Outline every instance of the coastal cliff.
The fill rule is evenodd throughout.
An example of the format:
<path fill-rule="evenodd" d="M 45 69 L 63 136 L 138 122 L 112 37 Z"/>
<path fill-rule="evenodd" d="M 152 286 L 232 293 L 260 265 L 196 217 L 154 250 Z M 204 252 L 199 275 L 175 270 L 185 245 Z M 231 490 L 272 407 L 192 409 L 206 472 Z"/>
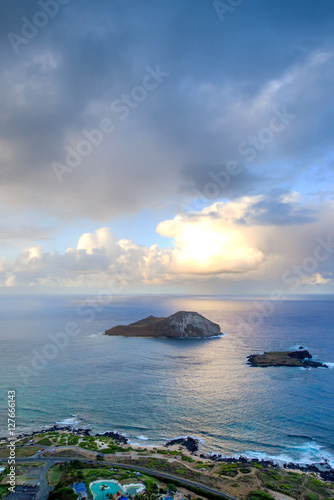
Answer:
<path fill-rule="evenodd" d="M 205 338 L 220 335 L 221 333 L 220 326 L 196 312 L 190 312 L 180 311 L 166 318 L 162 318 L 151 316 L 128 325 L 119 325 L 105 331 L 105 335 L 117 335 L 133 337 L 157 337 L 180 338 Z"/>

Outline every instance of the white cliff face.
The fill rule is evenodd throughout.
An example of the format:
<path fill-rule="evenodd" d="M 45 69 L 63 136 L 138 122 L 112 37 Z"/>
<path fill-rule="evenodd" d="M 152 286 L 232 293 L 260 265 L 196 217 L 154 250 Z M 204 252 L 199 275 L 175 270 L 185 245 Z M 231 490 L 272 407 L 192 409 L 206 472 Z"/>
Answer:
<path fill-rule="evenodd" d="M 161 333 L 167 336 L 178 337 L 209 337 L 219 335 L 221 334 L 220 326 L 214 323 L 195 312 L 185 312 L 181 311 L 169 317 L 164 320 L 163 331 Z"/>

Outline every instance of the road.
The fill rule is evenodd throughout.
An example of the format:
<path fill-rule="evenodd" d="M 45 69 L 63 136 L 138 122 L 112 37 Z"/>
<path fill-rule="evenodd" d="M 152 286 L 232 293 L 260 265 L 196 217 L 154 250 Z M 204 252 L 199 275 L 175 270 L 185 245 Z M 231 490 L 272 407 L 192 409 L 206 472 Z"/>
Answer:
<path fill-rule="evenodd" d="M 149 469 L 141 466 L 134 466 L 117 462 L 103 461 L 102 463 L 98 460 L 93 460 L 92 463 L 101 465 L 138 471 L 154 477 L 159 477 L 171 480 L 171 481 L 175 480 L 181 483 L 185 486 L 191 486 L 200 488 L 204 491 L 219 495 L 222 499 L 231 500 L 240 500 L 219 490 L 207 486 L 181 477 L 166 473 Z M 41 460 L 46 463 L 41 473 L 40 484 L 40 489 L 36 497 L 36 500 L 45 500 L 49 494 L 50 488 L 47 484 L 46 476 L 48 469 L 57 463 L 64 462 L 71 460 L 73 458 L 65 457 L 45 457 L 40 454 L 27 458 L 23 458 L 17 459 L 17 462 L 36 462 L 36 459 Z M 79 458 L 75 459 L 84 462 L 88 462 L 88 459 Z"/>

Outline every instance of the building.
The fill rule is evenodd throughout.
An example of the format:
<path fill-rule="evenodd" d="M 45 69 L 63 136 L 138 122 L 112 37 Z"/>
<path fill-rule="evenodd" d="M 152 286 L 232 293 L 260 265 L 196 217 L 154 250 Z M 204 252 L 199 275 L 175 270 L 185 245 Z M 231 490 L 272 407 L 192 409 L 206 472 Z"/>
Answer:
<path fill-rule="evenodd" d="M 83 498 L 87 498 L 88 496 L 88 494 L 87 489 L 84 483 L 80 482 L 73 485 L 73 488 L 78 497 Z"/>

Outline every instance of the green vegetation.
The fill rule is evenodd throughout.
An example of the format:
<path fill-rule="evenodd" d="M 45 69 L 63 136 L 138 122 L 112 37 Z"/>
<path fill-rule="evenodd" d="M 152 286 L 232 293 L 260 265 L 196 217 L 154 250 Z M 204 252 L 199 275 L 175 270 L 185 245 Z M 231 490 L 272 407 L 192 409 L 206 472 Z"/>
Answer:
<path fill-rule="evenodd" d="M 256 490 L 258 491 L 253 491 L 248 495 L 247 499 L 250 500 L 275 500 L 273 496 L 266 492 L 262 490 Z"/>
<path fill-rule="evenodd" d="M 75 493 L 72 488 L 66 487 L 61 487 L 61 488 L 53 490 L 49 495 L 48 500 L 75 500 L 77 499 L 77 495 Z"/>
<path fill-rule="evenodd" d="M 277 491 L 299 500 L 334 500 L 334 486 L 323 481 L 315 474 L 300 473 L 300 471 L 289 471 L 257 463 L 233 462 L 229 463 L 199 460 L 180 451 L 172 451 L 157 448 L 153 449 L 141 448 L 136 459 L 129 456 L 112 457 L 112 461 L 124 464 L 123 469 L 110 469 L 107 458 L 105 465 L 103 455 L 113 455 L 117 452 L 129 453 L 132 448 L 126 445 L 122 445 L 107 436 L 80 436 L 67 432 L 55 432 L 36 435 L 37 446 L 17 447 L 18 457 L 30 456 L 43 446 L 47 446 L 53 442 L 79 448 L 59 450 L 57 454 L 70 457 L 68 462 L 53 466 L 48 473 L 48 484 L 55 487 L 55 492 L 59 492 L 57 497 L 50 497 L 50 500 L 74 500 L 71 485 L 76 482 L 83 481 L 89 487 L 90 482 L 105 478 L 111 478 L 126 484 L 140 480 L 146 484 L 146 493 L 136 496 L 138 500 L 157 500 L 158 494 L 163 495 L 169 490 L 174 491 L 178 486 L 184 487 L 196 495 L 213 500 L 223 499 L 225 493 L 240 498 L 251 500 L 266 500 L 274 498 L 266 490 Z M 21 483 L 38 477 L 38 471 L 34 468 L 44 466 L 42 460 L 35 463 L 20 464 L 21 470 L 17 470 Z M 100 454 L 100 463 L 87 463 L 72 458 L 78 457 L 91 460 L 83 450 L 85 449 Z M 131 468 L 136 466 L 150 469 L 149 475 L 141 474 L 139 478 Z M 171 474 L 174 478 L 166 487 L 166 480 L 160 472 Z M 198 483 L 197 487 L 183 484 L 185 479 Z M 0 490 L 0 499 L 7 491 L 7 485 L 3 484 Z M 204 491 L 204 486 L 217 490 L 217 494 Z M 6 459 L 7 450 L 4 446 L 0 451 Z M 152 453 L 162 454 L 161 458 L 152 457 Z M 176 458 L 172 462 L 166 459 L 171 456 Z"/>
<path fill-rule="evenodd" d="M 114 454 L 117 452 L 129 452 L 133 449 L 130 447 L 124 448 L 118 445 L 114 444 L 111 443 L 108 447 L 108 448 L 101 449 L 101 453 L 102 452 L 105 454 Z M 146 453 L 145 454 L 146 456 Z"/>
<path fill-rule="evenodd" d="M 19 458 L 29 457 L 35 454 L 40 448 L 35 446 L 30 446 L 28 447 L 17 447 L 16 450 L 16 457 Z M 7 458 L 8 458 L 9 449 L 7 448 L 3 448 L 1 449 L 0 450 L 0 459 Z"/>
<path fill-rule="evenodd" d="M 328 497 L 331 493 L 332 486 L 329 485 L 315 477 L 308 475 L 291 472 L 279 471 L 272 469 L 262 470 L 258 477 L 263 481 L 263 486 L 274 491 L 289 495 L 295 498 L 308 498 L 311 500 L 319 500 L 319 494 L 321 499 Z"/>
<path fill-rule="evenodd" d="M 222 475 L 230 477 L 235 477 L 238 473 L 238 469 L 239 465 L 237 464 L 227 464 L 229 465 L 225 465 L 221 466 L 218 472 L 219 475 Z"/>
<path fill-rule="evenodd" d="M 8 486 L 6 485 L 1 485 L 0 483 L 0 498 L 1 498 L 6 495 L 8 490 Z"/>
<path fill-rule="evenodd" d="M 37 443 L 44 446 L 50 446 L 52 445 L 52 441 L 48 438 L 47 437 L 40 439 Z"/>
<path fill-rule="evenodd" d="M 305 487 L 309 489 L 313 493 L 322 494 L 320 495 L 324 496 L 327 494 L 328 490 L 322 481 L 319 480 L 315 478 L 311 477 L 305 483 Z M 314 498 L 310 499 L 313 500 L 313 499 Z M 317 500 L 319 499 L 314 499 Z"/>
<path fill-rule="evenodd" d="M 61 471 L 58 464 L 49 469 L 47 477 L 48 484 L 51 486 L 55 486 L 59 481 L 61 476 Z"/>
<path fill-rule="evenodd" d="M 191 457 L 187 455 L 182 454 L 181 458 L 183 461 L 187 461 L 191 463 L 192 462 L 196 462 L 194 461 L 196 460 Z"/>
<path fill-rule="evenodd" d="M 79 444 L 79 447 L 86 449 L 90 451 L 95 451 L 96 453 L 99 449 L 96 443 L 94 442 L 90 442 L 86 440 L 82 440 Z"/>
<path fill-rule="evenodd" d="M 79 442 L 79 437 L 75 435 L 70 435 L 68 438 L 68 445 L 77 445 Z"/>
<path fill-rule="evenodd" d="M 154 478 L 150 476 L 144 475 L 143 474 L 142 479 L 144 482 L 148 491 L 151 491 L 156 489 L 158 485 L 158 481 Z"/>

